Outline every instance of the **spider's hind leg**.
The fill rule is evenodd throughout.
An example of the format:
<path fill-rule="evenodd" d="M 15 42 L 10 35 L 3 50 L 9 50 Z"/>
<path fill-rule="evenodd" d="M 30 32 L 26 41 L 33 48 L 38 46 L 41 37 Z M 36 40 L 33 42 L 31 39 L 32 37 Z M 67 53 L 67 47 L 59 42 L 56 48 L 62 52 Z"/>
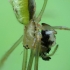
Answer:
<path fill-rule="evenodd" d="M 53 56 L 57 50 L 58 49 L 58 45 L 57 44 L 52 53 L 47 55 L 49 58 L 49 56 Z"/>
<path fill-rule="evenodd" d="M 51 54 L 46 55 L 45 53 L 41 53 L 40 55 L 44 61 L 45 60 L 49 61 L 51 58 L 50 56 L 53 56 L 58 48 L 58 46 L 57 44 L 54 50 Z M 51 50 L 49 49 L 47 53 Z"/>

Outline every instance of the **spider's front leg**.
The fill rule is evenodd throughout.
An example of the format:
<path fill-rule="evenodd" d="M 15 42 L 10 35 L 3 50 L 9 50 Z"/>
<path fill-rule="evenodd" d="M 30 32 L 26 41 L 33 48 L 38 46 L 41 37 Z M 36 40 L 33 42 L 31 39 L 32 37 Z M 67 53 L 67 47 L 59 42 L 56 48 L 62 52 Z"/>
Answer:
<path fill-rule="evenodd" d="M 57 50 L 58 49 L 58 45 L 57 44 L 53 52 L 52 53 L 47 55 L 48 51 L 47 53 L 41 53 L 40 56 L 41 56 L 43 60 L 49 61 L 51 58 L 50 56 L 53 56 Z"/>
<path fill-rule="evenodd" d="M 2 67 L 4 63 L 8 58 L 10 55 L 17 47 L 22 41 L 23 37 L 23 34 L 13 45 L 4 55 L 0 60 L 0 69 Z"/>
<path fill-rule="evenodd" d="M 66 30 L 70 30 L 70 28 L 63 26 L 51 26 L 55 29 Z"/>
<path fill-rule="evenodd" d="M 58 45 L 56 45 L 56 46 L 51 54 L 47 55 L 49 58 L 49 56 L 53 56 L 57 50 L 58 49 Z"/>

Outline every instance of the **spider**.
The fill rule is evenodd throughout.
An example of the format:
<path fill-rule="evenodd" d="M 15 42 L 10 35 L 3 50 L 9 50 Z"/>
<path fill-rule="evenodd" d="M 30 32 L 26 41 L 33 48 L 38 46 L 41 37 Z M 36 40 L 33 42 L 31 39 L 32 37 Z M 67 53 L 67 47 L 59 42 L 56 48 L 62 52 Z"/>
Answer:
<path fill-rule="evenodd" d="M 38 16 L 36 18 L 35 13 L 35 9 L 36 9 L 35 5 L 36 5 L 34 0 L 10 0 L 11 3 L 15 14 L 17 19 L 18 19 L 18 21 L 24 25 L 24 33 L 16 42 L 12 47 L 8 50 L 0 61 L 0 67 L 1 67 L 10 54 L 11 54 L 21 41 L 23 40 L 23 46 L 26 50 L 30 49 L 32 50 L 37 49 L 38 52 L 39 50 L 39 55 L 43 60 L 48 61 L 52 58 L 50 56 L 54 55 L 54 54 L 56 51 L 58 47 L 58 44 L 56 42 L 56 36 L 55 36 L 57 33 L 56 29 L 65 30 L 70 30 L 70 28 L 65 27 L 61 26 L 52 26 L 46 23 L 43 23 L 39 24 L 39 22 L 40 22 L 46 6 L 47 2 L 47 0 L 44 0 L 43 6 Z M 50 54 L 49 53 L 51 50 L 53 46 L 55 46 L 56 44 L 56 46 L 53 52 Z M 35 54 L 33 55 L 36 55 L 36 51 Z"/>

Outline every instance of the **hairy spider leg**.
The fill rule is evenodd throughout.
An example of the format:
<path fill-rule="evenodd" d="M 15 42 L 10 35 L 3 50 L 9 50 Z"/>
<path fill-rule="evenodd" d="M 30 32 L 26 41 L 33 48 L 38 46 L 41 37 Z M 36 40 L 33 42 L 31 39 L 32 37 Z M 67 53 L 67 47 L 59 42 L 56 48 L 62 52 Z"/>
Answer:
<path fill-rule="evenodd" d="M 48 0 L 44 0 L 44 2 L 41 10 L 38 16 L 35 20 L 36 23 L 39 23 L 41 20 L 43 14 L 46 7 L 47 3 Z"/>
<path fill-rule="evenodd" d="M 70 30 L 70 28 L 63 26 L 51 26 L 55 29 L 66 30 Z"/>
<path fill-rule="evenodd" d="M 0 69 L 2 67 L 4 63 L 10 55 L 16 48 L 22 41 L 23 37 L 23 34 L 14 44 L 5 54 L 2 58 L 1 60 L 0 58 Z"/>
<path fill-rule="evenodd" d="M 52 56 L 54 55 L 58 48 L 58 45 L 56 45 L 56 46 L 51 54 L 47 55 L 47 57 Z"/>

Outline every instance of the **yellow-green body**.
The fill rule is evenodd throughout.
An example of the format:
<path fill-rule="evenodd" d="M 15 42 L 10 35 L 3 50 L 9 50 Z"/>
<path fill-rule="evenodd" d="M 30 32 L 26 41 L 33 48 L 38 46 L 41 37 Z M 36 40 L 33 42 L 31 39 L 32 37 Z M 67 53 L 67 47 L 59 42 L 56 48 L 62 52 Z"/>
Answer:
<path fill-rule="evenodd" d="M 20 22 L 25 25 L 29 23 L 29 15 L 28 4 L 28 0 L 10 0 L 11 3 L 13 7 L 13 9 L 17 18 L 19 21 Z"/>

